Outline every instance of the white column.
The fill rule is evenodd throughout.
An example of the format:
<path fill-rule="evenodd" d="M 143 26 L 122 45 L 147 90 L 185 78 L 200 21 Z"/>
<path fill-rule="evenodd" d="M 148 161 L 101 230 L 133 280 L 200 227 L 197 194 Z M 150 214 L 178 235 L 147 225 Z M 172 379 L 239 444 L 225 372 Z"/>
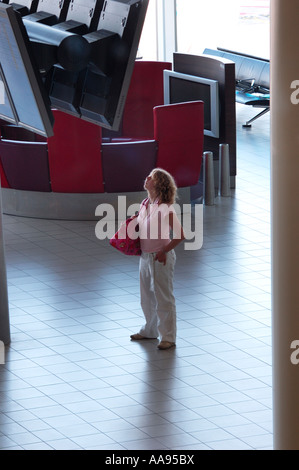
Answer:
<path fill-rule="evenodd" d="M 272 187 L 271 191 L 272 211 L 272 274 L 273 344 L 273 407 L 274 429 L 274 449 L 279 450 L 299 450 L 299 363 L 299 348 L 294 341 L 299 340 L 299 145 L 299 106 L 295 98 L 299 96 L 299 55 L 298 51 L 299 29 L 299 9 L 298 0 L 272 0 L 271 5 L 271 119 Z M 298 94 L 292 87 L 297 79 Z"/>
<path fill-rule="evenodd" d="M 10 335 L 9 312 L 8 301 L 7 280 L 5 254 L 3 235 L 2 210 L 1 180 L 0 182 L 0 340 L 6 345 L 10 343 Z"/>

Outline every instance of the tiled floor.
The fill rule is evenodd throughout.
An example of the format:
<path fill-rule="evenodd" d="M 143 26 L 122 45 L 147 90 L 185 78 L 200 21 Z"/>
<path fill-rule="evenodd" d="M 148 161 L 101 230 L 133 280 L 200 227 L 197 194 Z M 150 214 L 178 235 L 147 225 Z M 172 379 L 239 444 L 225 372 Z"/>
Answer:
<path fill-rule="evenodd" d="M 156 341 L 130 342 L 129 335 L 137 330 L 143 321 L 139 303 L 138 260 L 120 255 L 105 242 L 95 239 L 95 222 L 46 221 L 4 216 L 12 338 L 12 342 L 6 354 L 6 364 L 0 367 L 0 449 L 150 449 L 272 449 L 270 269 L 270 223 L 269 196 L 270 180 L 269 117 L 265 116 L 254 124 L 251 130 L 242 129 L 241 123 L 255 112 L 241 107 L 237 109 L 238 123 L 238 167 L 237 186 L 231 198 L 217 198 L 215 206 L 204 207 L 204 245 L 200 251 L 184 251 L 182 246 L 178 248 L 175 283 L 178 313 L 178 339 L 176 348 L 168 351 L 157 351 Z"/>

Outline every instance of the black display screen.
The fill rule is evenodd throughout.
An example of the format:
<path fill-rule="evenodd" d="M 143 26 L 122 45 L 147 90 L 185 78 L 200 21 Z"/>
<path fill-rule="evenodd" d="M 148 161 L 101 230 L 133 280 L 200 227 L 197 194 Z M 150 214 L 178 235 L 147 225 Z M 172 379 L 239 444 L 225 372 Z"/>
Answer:
<path fill-rule="evenodd" d="M 170 103 L 176 103 L 194 101 L 204 101 L 204 128 L 210 131 L 212 127 L 211 118 L 211 90 L 209 84 L 199 83 L 191 80 L 173 77 L 170 76 L 169 80 L 170 80 L 169 88 L 170 90 Z"/>

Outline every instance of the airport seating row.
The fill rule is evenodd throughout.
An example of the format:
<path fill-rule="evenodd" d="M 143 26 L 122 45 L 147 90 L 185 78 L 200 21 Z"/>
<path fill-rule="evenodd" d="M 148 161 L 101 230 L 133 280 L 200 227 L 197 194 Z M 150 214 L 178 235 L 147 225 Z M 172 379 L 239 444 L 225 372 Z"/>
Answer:
<path fill-rule="evenodd" d="M 270 111 L 270 62 L 269 60 L 219 48 L 215 50 L 206 48 L 203 53 L 208 55 L 217 56 L 230 60 L 235 63 L 235 72 L 236 88 L 235 92 L 236 102 L 255 108 L 263 108 L 263 110 L 245 123 L 242 127 L 250 127 L 252 123 L 263 115 Z"/>

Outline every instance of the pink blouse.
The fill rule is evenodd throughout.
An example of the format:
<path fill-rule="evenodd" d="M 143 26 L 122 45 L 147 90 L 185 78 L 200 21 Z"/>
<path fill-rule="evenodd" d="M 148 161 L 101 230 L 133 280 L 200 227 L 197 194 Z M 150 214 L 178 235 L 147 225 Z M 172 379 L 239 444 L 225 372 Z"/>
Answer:
<path fill-rule="evenodd" d="M 141 242 L 141 251 L 148 253 L 154 253 L 164 249 L 170 241 L 170 232 L 171 228 L 169 224 L 169 214 L 173 212 L 173 220 L 174 232 L 177 232 L 176 227 L 180 227 L 180 224 L 173 206 L 163 203 L 161 205 L 157 199 L 154 203 L 150 204 L 151 203 L 146 204 L 142 203 L 137 220 L 139 225 L 139 235 Z"/>

